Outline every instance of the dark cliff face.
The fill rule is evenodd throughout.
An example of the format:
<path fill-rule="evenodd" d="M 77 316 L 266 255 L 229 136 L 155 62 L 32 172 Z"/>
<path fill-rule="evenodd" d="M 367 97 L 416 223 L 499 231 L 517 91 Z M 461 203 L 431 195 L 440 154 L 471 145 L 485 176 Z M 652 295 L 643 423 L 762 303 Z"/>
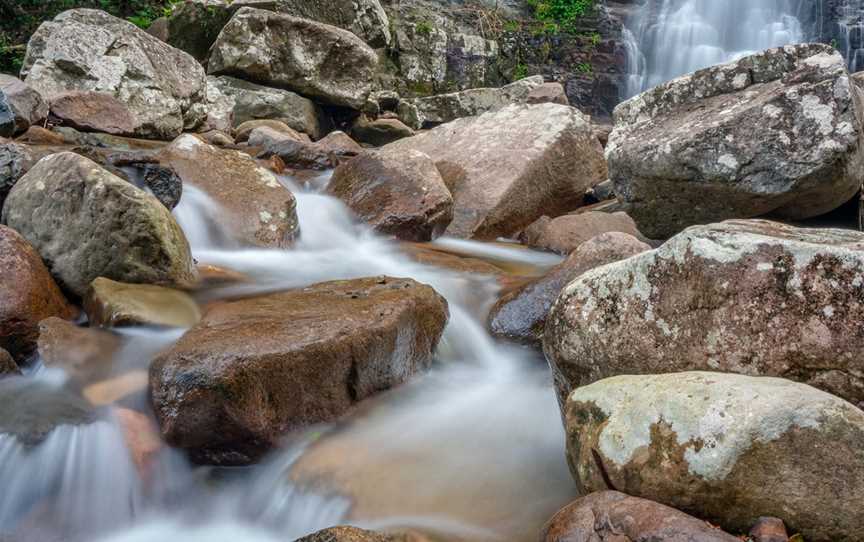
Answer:
<path fill-rule="evenodd" d="M 847 59 L 851 71 L 858 71 L 864 69 L 864 0 L 823 0 L 816 2 L 801 2 L 798 15 L 810 40 L 834 45 Z"/>

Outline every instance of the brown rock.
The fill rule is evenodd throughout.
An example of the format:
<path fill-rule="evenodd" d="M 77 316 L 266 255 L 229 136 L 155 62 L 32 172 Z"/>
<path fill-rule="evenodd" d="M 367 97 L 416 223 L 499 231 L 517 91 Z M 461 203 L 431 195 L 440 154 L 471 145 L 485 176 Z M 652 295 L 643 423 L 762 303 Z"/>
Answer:
<path fill-rule="evenodd" d="M 297 540 L 296 542 L 413 542 L 417 538 L 412 538 L 402 535 L 392 535 L 379 533 L 348 526 L 340 526 L 322 530 Z"/>
<path fill-rule="evenodd" d="M 525 99 L 525 103 L 530 104 L 551 103 L 555 103 L 563 105 L 571 105 L 562 84 L 554 82 L 544 83 L 530 91 L 528 95 Z"/>
<path fill-rule="evenodd" d="M 291 244 L 297 231 L 296 201 L 292 193 L 278 182 L 274 175 L 256 163 L 251 157 L 238 151 L 221 149 L 205 143 L 193 135 L 183 134 L 159 153 L 160 162 L 172 167 L 186 183 L 203 191 L 220 205 L 225 214 L 225 221 L 234 236 L 241 241 L 252 245 L 268 247 L 285 247 Z"/>
<path fill-rule="evenodd" d="M 760 517 L 750 531 L 749 534 L 753 542 L 788 542 L 789 539 L 784 522 L 781 519 L 772 517 Z"/>
<path fill-rule="evenodd" d="M 402 383 L 416 373 L 429 367 L 448 315 L 446 301 L 431 288 L 406 279 L 393 279 L 381 277 L 324 283 L 293 291 L 216 305 L 173 348 L 156 358 L 150 369 L 152 402 L 164 438 L 172 445 L 188 450 L 196 460 L 219 464 L 246 464 L 273 448 L 287 431 L 312 424 L 333 421 L 361 400 Z"/>
<path fill-rule="evenodd" d="M 363 147 L 361 146 L 345 133 L 341 131 L 333 131 L 317 142 L 318 146 L 328 152 L 332 152 L 341 158 L 351 157 L 356 156 L 363 152 Z"/>
<path fill-rule="evenodd" d="M 525 229 L 519 236 L 520 242 L 532 248 L 552 251 L 567 256 L 583 243 L 603 233 L 612 232 L 621 232 L 637 238 L 643 238 L 634 221 L 625 213 L 586 212 L 585 213 L 565 215 L 554 218 L 543 216 Z"/>
<path fill-rule="evenodd" d="M 294 135 L 286 132 L 276 130 L 266 126 L 262 126 L 254 129 L 248 134 L 247 142 L 250 147 L 266 147 L 284 141 L 289 141 L 298 142 L 303 140 Z"/>
<path fill-rule="evenodd" d="M 115 404 L 125 399 L 134 397 L 138 400 L 143 397 L 148 388 L 148 373 L 144 370 L 135 370 L 95 382 L 83 388 L 82 394 L 93 406 L 102 406 Z"/>
<path fill-rule="evenodd" d="M 274 133 L 261 132 L 267 128 L 259 128 L 252 132 L 258 134 L 257 143 L 267 143 L 263 150 L 256 157 L 260 159 L 270 159 L 276 155 L 283 163 L 289 167 L 301 169 L 324 170 L 336 167 L 339 163 L 338 156 L 317 144 L 294 140 L 286 136 L 280 136 Z"/>
<path fill-rule="evenodd" d="M 235 141 L 239 143 L 247 141 L 252 131 L 258 128 L 265 127 L 269 128 L 277 132 L 282 133 L 297 141 L 311 141 L 308 136 L 293 129 L 283 122 L 278 120 L 262 119 L 250 120 L 242 123 L 235 130 L 236 134 Z"/>
<path fill-rule="evenodd" d="M 62 145 L 65 143 L 65 139 L 62 134 L 57 133 L 40 126 L 30 126 L 26 132 L 17 139 L 17 141 L 31 144 L 54 145 Z"/>
<path fill-rule="evenodd" d="M 187 294 L 178 290 L 154 285 L 121 283 L 100 277 L 93 281 L 87 294 L 84 299 L 84 309 L 92 326 L 111 327 L 147 325 L 184 328 L 194 326 L 201 318 L 201 312 L 196 302 Z"/>
<path fill-rule="evenodd" d="M 10 354 L 4 349 L 0 347 L 0 377 L 20 374 L 20 369 Z"/>
<path fill-rule="evenodd" d="M 381 118 L 374 120 L 370 120 L 361 115 L 351 128 L 351 134 L 357 141 L 374 146 L 382 146 L 407 137 L 415 135 L 414 131 L 399 120 L 392 118 Z"/>
<path fill-rule="evenodd" d="M 434 247 L 426 244 L 405 243 L 401 245 L 412 259 L 417 262 L 463 273 L 497 275 L 501 275 L 504 271 L 500 268 L 483 260 L 471 257 L 466 257 L 435 249 Z"/>
<path fill-rule="evenodd" d="M 418 151 L 395 152 L 385 150 L 380 152 L 368 152 L 341 165 L 336 169 L 328 186 L 329 193 L 343 200 L 360 219 L 369 224 L 379 233 L 410 241 L 429 241 L 441 235 L 453 218 L 453 200 L 434 163 L 428 156 Z"/>
<path fill-rule="evenodd" d="M 48 106 L 38 92 L 16 77 L 0 73 L 0 92 L 5 95 L 14 116 L 16 133 L 24 132 L 32 125 L 37 125 L 43 122 L 48 115 Z"/>
<path fill-rule="evenodd" d="M 0 268 L 2 275 L 0 282 L 0 348 L 7 350 L 16 360 L 22 360 L 35 350 L 39 332 L 39 322 L 47 317 L 74 318 L 78 312 L 66 300 L 36 251 L 24 238 L 11 228 L 0 225 Z"/>
<path fill-rule="evenodd" d="M 138 124 L 134 114 L 119 100 L 111 94 L 92 91 L 71 91 L 52 96 L 50 104 L 51 115 L 61 120 L 64 125 L 73 127 L 78 130 L 101 132 L 116 135 L 133 135 Z"/>
<path fill-rule="evenodd" d="M 505 294 L 498 300 L 491 310 L 488 321 L 489 328 L 495 336 L 533 345 L 540 345 L 548 314 L 553 304 L 565 286 L 588 270 L 633 256 L 651 249 L 651 247 L 628 234 L 617 232 L 609 232 L 597 236 L 582 244 L 563 262 L 538 279 Z"/>
<path fill-rule="evenodd" d="M 81 327 L 56 317 L 44 319 L 39 324 L 38 351 L 47 367 L 59 367 L 67 371 L 73 379 L 80 383 L 88 383 L 105 378 L 111 374 L 114 354 L 120 349 L 122 342 L 119 337 L 109 332 Z"/>
<path fill-rule="evenodd" d="M 646 542 L 650 541 L 675 542 L 739 542 L 738 538 L 710 526 L 705 522 L 669 507 L 649 500 L 629 496 L 616 491 L 600 491 L 578 499 L 557 513 L 545 526 L 540 538 L 541 542 Z"/>
<path fill-rule="evenodd" d="M 211 130 L 199 134 L 202 139 L 207 143 L 219 147 L 225 147 L 234 145 L 235 141 L 231 136 L 219 130 Z"/>
<path fill-rule="evenodd" d="M 159 436 L 158 429 L 149 417 L 139 412 L 126 408 L 116 407 L 112 410 L 123 432 L 127 447 L 138 470 L 140 477 L 145 481 L 149 479 L 153 468 L 153 462 L 158 454 L 162 450 L 163 444 Z"/>

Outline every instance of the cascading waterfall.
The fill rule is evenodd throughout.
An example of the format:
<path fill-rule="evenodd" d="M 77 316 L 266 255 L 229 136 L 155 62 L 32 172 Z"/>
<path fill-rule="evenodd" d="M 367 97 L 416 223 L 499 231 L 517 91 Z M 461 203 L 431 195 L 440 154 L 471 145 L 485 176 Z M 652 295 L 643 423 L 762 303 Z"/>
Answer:
<path fill-rule="evenodd" d="M 849 66 L 850 72 L 856 72 L 864 69 L 864 0 L 846 0 L 837 8 L 838 12 L 836 15 L 839 38 L 835 44 L 844 54 Z"/>

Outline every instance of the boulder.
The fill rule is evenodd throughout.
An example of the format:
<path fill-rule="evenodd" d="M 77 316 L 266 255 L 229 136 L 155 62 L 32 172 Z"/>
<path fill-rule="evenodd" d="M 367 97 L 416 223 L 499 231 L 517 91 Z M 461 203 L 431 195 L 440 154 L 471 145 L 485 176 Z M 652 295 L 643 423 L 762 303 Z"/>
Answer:
<path fill-rule="evenodd" d="M 148 283 L 181 287 L 195 284 L 195 272 L 188 243 L 182 231 L 168 210 L 153 196 L 108 172 L 91 160 L 70 152 L 61 152 L 42 159 L 23 176 L 13 188 L 4 204 L 2 218 L 4 222 L 21 233 L 36 249 L 62 287 L 78 296 L 83 296 L 92 281 L 100 276 L 131 283 Z"/>
<path fill-rule="evenodd" d="M 348 526 L 340 526 L 325 529 L 299 539 L 294 542 L 424 542 L 408 535 L 390 535 Z"/>
<path fill-rule="evenodd" d="M 664 505 L 641 498 L 632 497 L 616 491 L 598 491 L 575 501 L 558 512 L 545 526 L 540 538 L 541 542 L 596 542 L 603 541 L 626 542 L 660 541 L 665 542 L 741 542 L 738 538 L 709 526 L 706 522 Z"/>
<path fill-rule="evenodd" d="M 298 141 L 309 141 L 308 136 L 300 133 L 281 121 L 275 120 L 263 119 L 261 120 L 250 120 L 238 125 L 235 131 L 237 143 L 247 142 L 253 130 L 260 128 L 268 128 L 276 132 L 278 132 Z"/>
<path fill-rule="evenodd" d="M 551 251 L 567 256 L 585 242 L 603 233 L 612 232 L 621 232 L 637 238 L 643 238 L 634 221 L 624 212 L 609 213 L 596 211 L 590 211 L 584 213 L 563 215 L 555 218 L 543 216 L 523 230 L 519 235 L 519 241 L 532 248 Z"/>
<path fill-rule="evenodd" d="M 430 287 L 409 280 L 380 277 L 323 283 L 301 289 L 215 305 L 176 345 L 156 358 L 150 372 L 152 403 L 164 437 L 169 444 L 189 451 L 196 461 L 218 464 L 245 464 L 257 459 L 277 445 L 286 432 L 313 424 L 334 421 L 361 400 L 400 384 L 431 365 L 434 351 L 448 318 L 447 302 Z"/>
<path fill-rule="evenodd" d="M 287 135 L 281 135 L 270 131 L 266 128 L 258 128 L 252 132 L 257 133 L 254 143 L 264 144 L 263 149 L 255 156 L 260 159 L 270 159 L 277 156 L 282 164 L 292 168 L 300 169 L 325 170 L 334 168 L 340 163 L 339 156 L 335 153 L 330 151 L 319 144 L 300 140 L 296 140 Z"/>
<path fill-rule="evenodd" d="M 453 199 L 431 158 L 420 151 L 409 150 L 404 152 L 383 151 L 365 153 L 340 165 L 335 171 L 328 186 L 329 193 L 343 200 L 358 217 L 379 233 L 410 241 L 429 241 L 438 236 L 446 229 L 453 217 Z"/>
<path fill-rule="evenodd" d="M 730 532 L 746 532 L 762 515 L 776 516 L 811 542 L 850 542 L 859 540 L 864 521 L 858 501 L 848 497 L 864 492 L 864 412 L 841 399 L 811 387 L 783 379 L 717 373 L 691 372 L 661 375 L 633 375 L 613 377 L 574 390 L 565 404 L 568 461 L 581 493 L 611 489 L 659 502 L 716 523 Z"/>
<path fill-rule="evenodd" d="M 630 235 L 618 232 L 609 232 L 597 236 L 582 244 L 563 262 L 553 268 L 545 275 L 503 295 L 491 309 L 488 319 L 488 327 L 494 336 L 536 346 L 541 344 L 548 314 L 563 288 L 586 271 L 651 250 L 650 246 Z"/>
<path fill-rule="evenodd" d="M 267 87 L 227 76 L 216 77 L 210 76 L 207 83 L 231 102 L 230 108 L 234 126 L 239 126 L 249 121 L 263 119 L 279 120 L 295 130 L 307 134 L 314 139 L 320 138 L 328 127 L 325 113 L 310 100 L 287 90 Z"/>
<path fill-rule="evenodd" d="M 778 518 L 768 517 L 760 517 L 754 526 L 749 530 L 749 535 L 753 542 L 789 542 L 789 537 L 784 522 Z"/>
<path fill-rule="evenodd" d="M 420 98 L 414 101 L 425 124 L 435 125 L 449 122 L 460 118 L 479 115 L 487 112 L 496 110 L 515 103 L 523 103 L 532 91 L 543 84 L 543 77 L 538 75 L 520 80 L 499 88 L 478 88 Z"/>
<path fill-rule="evenodd" d="M 23 144 L 11 143 L 0 143 L 0 211 L 8 194 L 21 177 L 32 167 L 36 160 L 34 155 L 28 147 Z"/>
<path fill-rule="evenodd" d="M 300 142 L 304 141 L 296 135 L 286 131 L 280 131 L 267 126 L 261 126 L 248 133 L 247 143 L 251 147 L 268 147 L 284 141 Z"/>
<path fill-rule="evenodd" d="M 20 370 L 17 364 L 10 354 L 4 349 L 0 347 L 0 378 L 10 375 L 16 375 L 20 374 Z"/>
<path fill-rule="evenodd" d="M 56 94 L 51 98 L 50 109 L 52 116 L 60 120 L 62 124 L 83 131 L 92 131 L 118 135 L 133 135 L 137 126 L 137 120 L 127 107 L 110 93 L 90 91 L 71 91 Z"/>
<path fill-rule="evenodd" d="M 91 285 L 89 290 L 83 301 L 83 305 L 91 326 L 111 327 L 144 325 L 172 327 L 191 327 L 201 320 L 201 312 L 196 302 L 186 293 L 176 290 L 159 286 L 143 284 L 126 284 L 98 277 Z"/>
<path fill-rule="evenodd" d="M 67 91 L 93 91 L 111 94 L 135 116 L 135 136 L 163 139 L 175 138 L 186 128 L 194 127 L 202 121 L 199 108 L 205 104 L 206 78 L 203 68 L 189 55 L 164 43 L 128 22 L 98 10 L 74 9 L 62 13 L 53 20 L 42 24 L 30 39 L 21 72 L 27 83 L 49 101 Z"/>
<path fill-rule="evenodd" d="M 617 106 L 614 114 L 615 126 L 606 150 L 610 173 L 618 196 L 643 233 L 652 238 L 668 238 L 688 226 L 733 218 L 750 218 L 769 214 L 785 219 L 798 220 L 825 214 L 846 202 L 860 189 L 864 171 L 864 149 L 861 144 L 862 93 L 851 83 L 843 57 L 831 46 L 819 44 L 804 44 L 772 49 L 672 80 Z"/>
<path fill-rule="evenodd" d="M 524 102 L 529 104 L 548 103 L 556 103 L 564 105 L 571 105 L 566 93 L 564 87 L 561 83 L 553 82 L 549 83 L 544 83 L 532 89 L 524 99 Z"/>
<path fill-rule="evenodd" d="M 624 374 L 651 374 L 693 370 L 713 370 L 753 375 L 778 376 L 804 382 L 859 404 L 864 403 L 864 328 L 859 324 L 864 318 L 864 233 L 841 230 L 800 229 L 766 221 L 750 220 L 691 227 L 656 250 L 585 273 L 565 288 L 550 314 L 544 338 L 544 350 L 552 366 L 561 399 L 574 388 L 606 377 Z"/>
<path fill-rule="evenodd" d="M 455 237 L 482 239 L 493 239 L 514 234 L 545 214 L 561 214 L 579 207 L 588 188 L 606 179 L 607 171 L 601 148 L 587 119 L 576 109 L 556 104 L 513 105 L 475 117 L 463 118 L 383 147 L 397 152 L 417 150 L 433 158 L 454 199 L 454 219 L 446 233 Z"/>
<path fill-rule="evenodd" d="M 415 135 L 414 131 L 399 120 L 392 118 L 382 118 L 371 120 L 361 115 L 351 128 L 351 134 L 356 140 L 376 147 L 385 145 L 398 140 Z"/>
<path fill-rule="evenodd" d="M 231 75 L 260 82 L 269 86 L 282 87 L 329 104 L 360 109 L 371 89 L 378 62 L 377 54 L 355 35 L 341 29 L 309 20 L 263 10 L 245 7 L 238 10 L 222 31 L 213 46 L 208 65 L 208 72 L 215 75 Z"/>
<path fill-rule="evenodd" d="M 2 272 L 0 283 L 0 348 L 6 350 L 15 358 L 22 361 L 36 349 L 36 343 L 39 333 L 38 324 L 42 319 L 54 316 L 65 318 L 74 318 L 78 313 L 66 300 L 36 251 L 19 233 L 10 228 L 0 225 L 0 268 Z"/>
<path fill-rule="evenodd" d="M 0 74 L 0 93 L 5 94 L 6 99 L 15 117 L 15 133 L 22 133 L 27 131 L 31 125 L 41 124 L 48 116 L 48 105 L 39 93 L 19 79 L 10 75 Z"/>
<path fill-rule="evenodd" d="M 16 133 L 16 124 L 15 115 L 7 98 L 4 92 L 0 89 L 0 137 L 10 138 Z"/>
<path fill-rule="evenodd" d="M 111 375 L 115 356 L 123 344 L 119 336 L 103 330 L 81 327 L 60 318 L 52 317 L 39 322 L 38 352 L 45 366 L 63 368 L 78 384 L 85 384 L 106 378 Z"/>
<path fill-rule="evenodd" d="M 173 168 L 161 165 L 152 153 L 121 153 L 108 154 L 107 160 L 117 173 L 121 174 L 130 182 L 136 186 L 149 191 L 169 210 L 173 210 L 181 200 L 183 184 L 182 180 Z"/>
<path fill-rule="evenodd" d="M 183 180 L 184 184 L 189 184 L 203 191 L 218 204 L 225 213 L 224 219 L 230 233 L 243 243 L 265 247 L 286 247 L 292 243 L 297 231 L 296 201 L 292 193 L 278 182 L 274 175 L 256 163 L 252 157 L 238 151 L 221 149 L 205 143 L 194 135 L 184 134 L 158 153 L 161 163 L 171 166 Z"/>
<path fill-rule="evenodd" d="M 345 158 L 357 156 L 365 150 L 348 135 L 341 131 L 333 131 L 323 138 L 316 142 L 318 147 L 339 157 Z"/>

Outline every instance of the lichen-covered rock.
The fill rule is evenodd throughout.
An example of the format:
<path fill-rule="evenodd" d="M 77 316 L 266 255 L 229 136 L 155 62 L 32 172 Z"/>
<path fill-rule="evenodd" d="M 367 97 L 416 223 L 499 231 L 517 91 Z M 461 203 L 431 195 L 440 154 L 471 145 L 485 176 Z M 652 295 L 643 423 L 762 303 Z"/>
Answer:
<path fill-rule="evenodd" d="M 208 64 L 208 72 L 215 75 L 232 75 L 291 90 L 333 105 L 361 108 L 370 92 L 378 61 L 376 53 L 361 40 L 351 33 L 338 28 L 309 20 L 263 10 L 244 7 L 237 12 L 223 29 L 213 47 Z"/>
<path fill-rule="evenodd" d="M 0 93 L 4 93 L 15 118 L 15 133 L 23 133 L 32 125 L 38 125 L 48 117 L 48 105 L 38 92 L 14 76 L 4 74 L 0 74 Z"/>
<path fill-rule="evenodd" d="M 294 542 L 425 542 L 422 540 L 410 535 L 392 534 L 385 534 L 348 526 L 340 526 L 325 529 L 299 539 Z"/>
<path fill-rule="evenodd" d="M 706 522 L 664 505 L 649 500 L 629 496 L 617 491 L 599 491 L 578 499 L 558 512 L 545 526 L 540 538 L 541 542 L 708 542 L 736 542 L 740 539 L 712 527 Z"/>
<path fill-rule="evenodd" d="M 860 503 L 849 495 L 860 495 L 864 488 L 864 412 L 841 399 L 811 387 L 783 379 L 700 372 L 674 374 L 618 376 L 576 389 L 568 398 L 565 409 L 568 460 L 581 493 L 614 489 L 628 494 L 656 501 L 719 524 L 729 532 L 746 532 L 762 515 L 778 517 L 810 542 L 851 542 L 859 540 L 864 524 Z"/>
<path fill-rule="evenodd" d="M 93 281 L 83 301 L 83 306 L 91 326 L 111 327 L 144 325 L 172 327 L 191 327 L 201 320 L 201 312 L 197 304 L 189 294 L 181 291 L 156 285 L 123 283 L 100 277 Z"/>
<path fill-rule="evenodd" d="M 27 146 L 16 143 L 5 143 L 0 145 L 0 210 L 1 210 L 6 197 L 16 183 L 37 160 L 34 155 Z"/>
<path fill-rule="evenodd" d="M 152 403 L 164 437 L 170 444 L 187 450 L 199 461 L 222 464 L 241 464 L 253 461 L 272 449 L 286 432 L 312 424 L 333 421 L 358 402 L 402 383 L 431 365 L 434 351 L 448 318 L 447 302 L 430 287 L 409 280 L 381 277 L 323 283 L 292 291 L 215 305 L 176 345 L 153 361 L 150 373 Z"/>
<path fill-rule="evenodd" d="M 339 166 L 335 171 L 328 186 L 328 192 L 344 201 L 359 218 L 384 235 L 392 235 L 402 240 L 415 241 L 429 241 L 441 234 L 449 224 L 453 215 L 453 199 L 431 158 L 418 151 L 395 152 L 382 151 L 365 153 Z"/>
<path fill-rule="evenodd" d="M 414 101 L 425 123 L 436 125 L 452 121 L 463 117 L 474 116 L 501 108 L 512 104 L 525 102 L 530 93 L 543 84 L 543 76 L 532 76 L 499 88 L 478 88 L 421 98 Z"/>
<path fill-rule="evenodd" d="M 597 211 L 590 211 L 581 213 L 564 215 L 553 218 L 543 216 L 523 230 L 519 236 L 520 242 L 532 248 L 552 251 L 567 256 L 583 243 L 603 233 L 612 232 L 621 232 L 638 238 L 642 236 L 633 220 L 624 212 L 609 213 Z"/>
<path fill-rule="evenodd" d="M 204 69 L 189 55 L 164 43 L 128 22 L 98 10 L 74 9 L 59 14 L 53 21 L 43 23 L 30 39 L 21 72 L 26 82 L 49 101 L 57 95 L 69 91 L 92 91 L 109 93 L 127 107 L 136 118 L 135 136 L 169 139 L 180 134 L 184 128 L 194 127 L 203 120 L 196 105 L 204 104 L 206 80 Z"/>
<path fill-rule="evenodd" d="M 454 218 L 446 234 L 464 238 L 491 239 L 512 235 L 545 214 L 561 214 L 581 206 L 586 189 L 606 179 L 607 171 L 601 148 L 587 119 L 576 109 L 556 104 L 513 105 L 475 117 L 459 119 L 413 137 L 400 140 L 384 147 L 395 152 L 414 150 L 425 153 L 433 159 L 454 198 Z"/>
<path fill-rule="evenodd" d="M 224 223 L 235 238 L 245 244 L 268 247 L 286 247 L 292 243 L 297 232 L 296 200 L 291 192 L 279 183 L 278 179 L 266 169 L 258 165 L 252 157 L 239 151 L 222 149 L 207 144 L 194 135 L 184 134 L 158 153 L 160 162 L 173 168 L 182 179 L 184 184 L 202 190 L 219 205 L 224 213 Z"/>
<path fill-rule="evenodd" d="M 44 157 L 18 181 L 6 199 L 2 214 L 3 221 L 16 230 L 34 246 L 60 285 L 78 296 L 83 296 L 92 281 L 101 276 L 125 282 L 158 284 L 172 286 L 191 286 L 195 281 L 195 271 L 188 243 L 182 231 L 168 210 L 153 196 L 110 173 L 91 160 L 69 151 Z"/>
<path fill-rule="evenodd" d="M 651 238 L 667 238 L 688 226 L 733 218 L 750 218 L 768 214 L 789 219 L 802 219 L 826 213 L 845 203 L 859 190 L 864 173 L 864 150 L 861 143 L 862 95 L 851 82 L 842 56 L 829 45 L 805 44 L 772 49 L 726 64 L 709 68 L 670 81 L 619 105 L 615 111 L 615 127 L 605 151 L 616 193 L 643 232 Z"/>

